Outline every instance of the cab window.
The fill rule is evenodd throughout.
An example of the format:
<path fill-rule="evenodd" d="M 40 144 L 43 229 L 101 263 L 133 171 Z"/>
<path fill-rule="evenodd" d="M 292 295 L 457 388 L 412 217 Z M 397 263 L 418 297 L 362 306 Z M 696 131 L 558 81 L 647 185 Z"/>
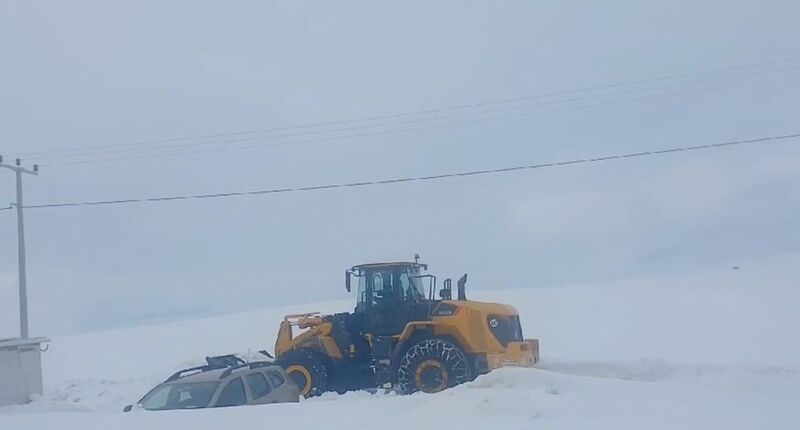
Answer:
<path fill-rule="evenodd" d="M 373 272 L 368 275 L 368 280 L 372 285 L 372 305 L 379 305 L 387 301 L 391 300 L 391 296 L 393 295 L 394 291 L 392 283 L 392 274 L 389 272 Z"/>

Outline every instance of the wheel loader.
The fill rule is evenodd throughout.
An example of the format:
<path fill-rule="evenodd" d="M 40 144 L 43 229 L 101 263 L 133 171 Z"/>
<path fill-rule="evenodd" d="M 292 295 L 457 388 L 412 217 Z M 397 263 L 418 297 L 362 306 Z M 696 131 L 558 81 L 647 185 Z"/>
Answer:
<path fill-rule="evenodd" d="M 281 322 L 275 347 L 276 363 L 284 367 L 306 398 L 328 391 L 343 392 L 352 390 L 383 388 L 405 393 L 422 392 L 435 393 L 470 380 L 493 369 L 505 366 L 532 367 L 539 361 L 539 340 L 523 338 L 518 311 L 509 305 L 467 300 L 465 290 L 466 274 L 457 281 L 457 298 L 453 299 L 451 279 L 445 280 L 436 298 L 436 277 L 427 273 L 428 266 L 419 262 L 418 254 L 413 261 L 356 265 L 345 272 L 345 286 L 349 293 L 353 279 L 357 280 L 357 302 L 354 312 L 322 315 L 318 312 L 288 315 Z M 294 328 L 305 331 L 295 335 Z"/>

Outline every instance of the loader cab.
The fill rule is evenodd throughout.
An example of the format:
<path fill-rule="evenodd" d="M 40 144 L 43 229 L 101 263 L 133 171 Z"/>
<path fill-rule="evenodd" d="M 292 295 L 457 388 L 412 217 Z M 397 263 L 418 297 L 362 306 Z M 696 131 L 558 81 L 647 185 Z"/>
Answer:
<path fill-rule="evenodd" d="M 346 285 L 349 292 L 351 288 L 351 280 L 356 277 L 358 284 L 355 314 L 361 317 L 365 332 L 381 335 L 392 335 L 400 332 L 408 321 L 421 318 L 427 319 L 428 315 L 420 313 L 427 311 L 435 285 L 435 276 L 425 273 L 427 266 L 416 262 L 400 262 L 398 263 L 380 263 L 355 266 L 346 272 Z"/>

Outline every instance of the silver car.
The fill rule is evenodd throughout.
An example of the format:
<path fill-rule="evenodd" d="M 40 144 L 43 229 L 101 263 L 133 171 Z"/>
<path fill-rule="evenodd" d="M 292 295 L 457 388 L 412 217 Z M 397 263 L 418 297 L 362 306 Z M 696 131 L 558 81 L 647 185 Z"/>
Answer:
<path fill-rule="evenodd" d="M 137 407 L 147 410 L 166 410 L 237 406 L 299 401 L 299 389 L 282 368 L 269 362 L 252 362 L 229 366 L 211 365 L 194 367 L 177 372 L 165 381 L 151 390 L 137 403 Z M 129 405 L 124 408 L 125 413 L 133 409 L 133 405 Z"/>

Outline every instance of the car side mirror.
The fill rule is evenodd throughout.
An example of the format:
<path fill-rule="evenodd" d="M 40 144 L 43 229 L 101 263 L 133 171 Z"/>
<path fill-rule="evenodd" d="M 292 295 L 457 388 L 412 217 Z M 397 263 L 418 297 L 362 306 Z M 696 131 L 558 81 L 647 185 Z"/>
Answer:
<path fill-rule="evenodd" d="M 130 412 L 133 408 L 133 406 L 132 404 L 128 404 L 130 405 L 127 405 L 123 408 L 123 412 L 128 413 L 126 412 Z"/>

